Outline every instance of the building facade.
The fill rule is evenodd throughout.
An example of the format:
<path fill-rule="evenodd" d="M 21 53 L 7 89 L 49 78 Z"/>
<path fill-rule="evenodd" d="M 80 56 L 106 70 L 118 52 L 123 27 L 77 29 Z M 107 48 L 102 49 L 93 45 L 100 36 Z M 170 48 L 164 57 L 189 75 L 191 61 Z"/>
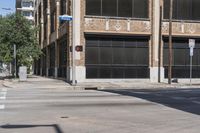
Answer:
<path fill-rule="evenodd" d="M 153 82 L 157 82 L 167 78 L 168 68 L 168 40 L 169 24 L 168 20 L 169 16 L 169 0 L 74 0 L 75 4 L 75 24 L 74 28 L 75 34 L 75 46 L 82 46 L 83 50 L 77 50 L 75 54 L 76 74 L 76 78 L 77 82 L 106 81 L 130 80 L 141 79 L 148 79 Z M 72 79 L 72 54 L 71 50 L 72 42 L 72 22 L 63 22 L 59 21 L 59 16 L 65 14 L 72 15 L 72 0 L 37 0 L 37 7 L 35 15 L 36 25 L 40 27 L 38 34 L 38 38 L 43 54 L 39 60 L 35 62 L 35 74 L 59 78 L 63 78 L 70 82 Z M 193 67 L 194 78 L 200 78 L 200 54 L 199 50 L 200 46 L 200 18 L 198 5 L 200 5 L 200 0 L 174 0 L 173 7 L 173 65 L 172 69 L 173 71 L 172 78 L 189 78 L 189 54 L 188 39 L 192 38 L 196 40 L 196 46 L 194 50 L 194 69 Z"/>
<path fill-rule="evenodd" d="M 34 14 L 35 4 L 35 0 L 16 0 L 16 12 L 21 14 L 31 22 L 34 23 Z"/>

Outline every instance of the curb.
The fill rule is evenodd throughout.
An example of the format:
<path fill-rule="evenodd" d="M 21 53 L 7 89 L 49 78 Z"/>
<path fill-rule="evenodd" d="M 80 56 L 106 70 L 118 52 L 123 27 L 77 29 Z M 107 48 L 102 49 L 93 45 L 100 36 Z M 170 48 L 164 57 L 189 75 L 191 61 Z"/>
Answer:
<path fill-rule="evenodd" d="M 8 81 L 6 81 L 4 80 L 2 84 L 4 87 L 9 88 L 15 88 L 13 86 L 9 85 Z M 10 84 L 11 84 L 11 83 L 10 82 Z"/>

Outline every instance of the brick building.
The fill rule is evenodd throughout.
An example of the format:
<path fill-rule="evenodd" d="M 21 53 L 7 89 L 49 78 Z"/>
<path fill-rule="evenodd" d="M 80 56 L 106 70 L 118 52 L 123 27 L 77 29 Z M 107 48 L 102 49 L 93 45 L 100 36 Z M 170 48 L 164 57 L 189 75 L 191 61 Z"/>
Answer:
<path fill-rule="evenodd" d="M 76 14 L 75 25 L 75 44 L 83 46 L 83 51 L 76 52 L 76 79 L 78 82 L 97 81 L 110 81 L 142 79 L 149 79 L 153 82 L 157 82 L 159 78 L 162 80 L 167 77 L 168 65 L 168 30 L 169 25 L 168 21 L 169 13 L 169 0 L 73 0 L 76 2 L 75 7 Z M 72 54 L 70 51 L 70 47 L 72 44 L 72 22 L 59 22 L 59 16 L 65 14 L 72 15 L 72 0 L 37 0 L 37 7 L 35 15 L 36 25 L 40 27 L 40 31 L 38 33 L 38 38 L 43 54 L 39 60 L 35 62 L 35 73 L 39 75 L 67 79 L 67 81 L 71 81 L 72 77 L 71 71 L 72 61 Z M 189 78 L 189 58 L 188 39 L 192 38 L 196 39 L 196 47 L 194 51 L 194 66 L 193 70 L 195 79 L 200 77 L 200 54 L 199 50 L 200 46 L 199 41 L 200 43 L 200 17 L 198 5 L 200 5 L 200 0 L 174 0 L 173 13 L 173 78 Z M 160 26 L 160 17 L 162 21 Z M 160 28 L 162 32 L 160 36 Z"/>

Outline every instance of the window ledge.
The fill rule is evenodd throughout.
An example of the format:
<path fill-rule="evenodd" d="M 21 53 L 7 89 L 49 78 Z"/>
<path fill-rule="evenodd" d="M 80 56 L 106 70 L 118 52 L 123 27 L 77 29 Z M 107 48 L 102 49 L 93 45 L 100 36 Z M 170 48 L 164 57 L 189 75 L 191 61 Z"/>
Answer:
<path fill-rule="evenodd" d="M 91 18 L 104 19 L 111 19 L 124 20 L 132 20 L 145 21 L 150 21 L 150 19 L 148 18 L 138 18 L 126 17 L 122 17 L 108 16 L 97 16 L 89 15 L 85 15 L 84 18 Z"/>
<path fill-rule="evenodd" d="M 172 22 L 187 23 L 200 23 L 200 20 L 180 20 L 172 19 Z M 163 22 L 168 22 L 170 20 L 168 19 L 163 19 Z"/>

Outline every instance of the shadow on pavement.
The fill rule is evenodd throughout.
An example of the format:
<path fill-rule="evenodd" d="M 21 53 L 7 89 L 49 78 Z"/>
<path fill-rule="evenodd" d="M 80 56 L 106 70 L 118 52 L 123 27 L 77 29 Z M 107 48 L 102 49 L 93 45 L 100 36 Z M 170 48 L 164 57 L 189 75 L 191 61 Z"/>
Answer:
<path fill-rule="evenodd" d="M 160 90 L 144 90 L 146 89 L 140 90 L 128 89 L 118 90 L 114 89 L 116 90 L 101 90 L 103 91 L 112 93 L 116 93 L 122 95 L 135 97 L 146 100 L 156 103 L 161 104 L 165 106 L 191 113 L 198 115 L 200 115 L 200 89 L 178 89 Z"/>
<path fill-rule="evenodd" d="M 4 125 L 0 126 L 1 128 L 6 129 L 18 129 L 29 128 L 44 127 L 50 127 L 54 128 L 55 132 L 56 133 L 64 133 L 59 126 L 60 125 L 55 124 L 49 125 L 11 125 L 7 124 L 9 125 Z"/>
<path fill-rule="evenodd" d="M 3 76 L 5 77 L 0 76 L 0 80 L 11 79 L 15 77 L 12 76 Z"/>

